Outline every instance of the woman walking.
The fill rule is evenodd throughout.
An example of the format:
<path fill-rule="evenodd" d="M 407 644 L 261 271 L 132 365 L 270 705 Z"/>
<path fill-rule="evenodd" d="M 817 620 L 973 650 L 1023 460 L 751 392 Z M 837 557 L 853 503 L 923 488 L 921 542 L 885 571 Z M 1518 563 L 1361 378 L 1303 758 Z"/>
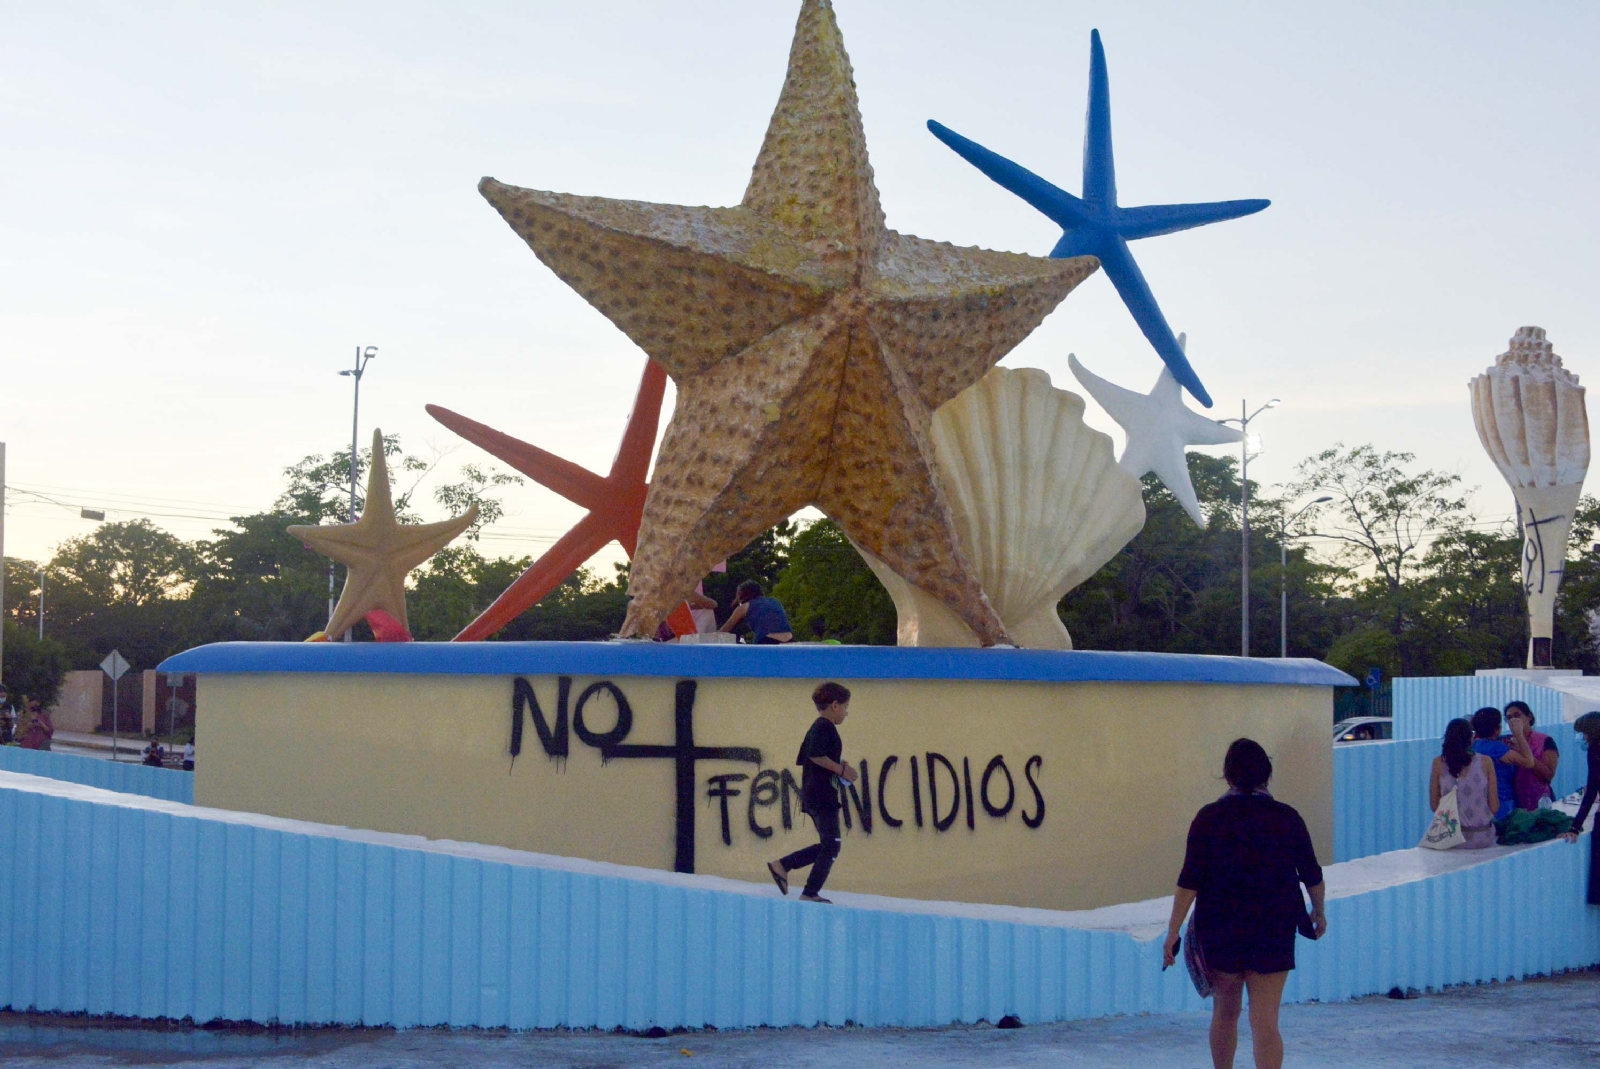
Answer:
<path fill-rule="evenodd" d="M 1574 723 L 1575 731 L 1584 738 L 1587 755 L 1587 780 L 1580 807 L 1571 830 L 1562 837 L 1575 844 L 1600 790 L 1600 712 L 1592 711 L 1580 715 Z M 1591 854 L 1587 894 L 1587 903 L 1600 906 L 1600 833 L 1590 832 Z"/>
<path fill-rule="evenodd" d="M 1493 847 L 1498 842 L 1494 816 L 1500 804 L 1497 778 L 1490 758 L 1474 751 L 1474 728 L 1466 719 L 1456 718 L 1448 724 L 1443 736 L 1441 755 L 1433 760 L 1430 782 L 1430 808 L 1436 812 L 1443 796 L 1452 790 L 1456 791 L 1458 812 L 1465 841 L 1462 845 L 1470 849 Z"/>
<path fill-rule="evenodd" d="M 1317 939 L 1326 931 L 1323 878 L 1304 821 L 1294 808 L 1273 799 L 1265 789 L 1272 773 L 1271 759 L 1257 742 L 1241 738 L 1231 744 L 1223 764 L 1228 793 L 1200 810 L 1190 828 L 1184 866 L 1179 877 L 1163 957 L 1168 966 L 1176 959 L 1182 923 L 1192 904 L 1198 903 L 1188 936 L 1210 973 L 1215 994 L 1209 1044 L 1215 1069 L 1232 1069 L 1238 1038 L 1238 1021 L 1247 990 L 1256 1069 L 1282 1069 L 1284 1049 L 1278 1026 L 1279 1007 L 1288 972 L 1294 968 L 1294 939 L 1301 928 Z M 1305 884 L 1313 905 L 1308 918 L 1300 889 Z"/>

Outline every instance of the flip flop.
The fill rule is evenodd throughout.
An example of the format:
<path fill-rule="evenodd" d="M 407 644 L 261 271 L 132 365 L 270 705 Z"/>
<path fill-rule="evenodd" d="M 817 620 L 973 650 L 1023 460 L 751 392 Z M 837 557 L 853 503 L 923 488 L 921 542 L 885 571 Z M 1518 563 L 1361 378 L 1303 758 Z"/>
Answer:
<path fill-rule="evenodd" d="M 819 896 L 802 894 L 799 900 L 801 901 L 825 904 L 832 904 L 831 900 Z"/>
<path fill-rule="evenodd" d="M 769 862 L 768 869 L 781 894 L 786 896 L 788 891 L 788 882 L 786 872 L 777 867 L 778 862 Z"/>

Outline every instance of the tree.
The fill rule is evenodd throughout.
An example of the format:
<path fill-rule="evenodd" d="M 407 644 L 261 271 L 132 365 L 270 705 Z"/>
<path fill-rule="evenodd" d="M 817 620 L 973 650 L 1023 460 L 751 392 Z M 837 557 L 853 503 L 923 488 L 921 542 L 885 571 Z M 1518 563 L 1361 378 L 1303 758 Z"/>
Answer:
<path fill-rule="evenodd" d="M 497 637 L 502 640 L 525 641 L 586 641 L 603 640 L 619 632 L 626 614 L 628 602 L 623 568 L 619 565 L 611 581 L 603 579 L 587 568 L 581 568 L 565 580 L 535 606 L 512 621 Z"/>
<path fill-rule="evenodd" d="M 186 595 L 191 584 L 196 556 L 194 547 L 144 519 L 103 524 L 90 534 L 63 542 L 47 566 L 49 632 L 66 647 L 71 665 L 81 669 L 93 668 L 112 648 L 118 649 L 136 669 L 152 667 L 169 653 L 185 647 L 188 635 Z"/>
<path fill-rule="evenodd" d="M 347 449 L 327 455 L 311 454 L 283 470 L 289 483 L 275 503 L 276 511 L 303 518 L 302 523 L 346 522 L 353 507 L 350 498 L 351 452 Z M 391 481 L 398 474 L 413 475 L 410 486 L 392 494 L 396 516 L 403 522 L 418 522 L 409 511 L 410 499 L 417 482 L 432 470 L 438 459 L 431 461 L 403 453 L 398 435 L 385 435 L 382 440 L 385 459 L 389 462 Z M 357 451 L 357 482 L 353 510 L 358 514 L 365 508 L 365 484 L 361 474 L 371 470 L 372 449 L 368 447 Z"/>
<path fill-rule="evenodd" d="M 3 679 L 9 695 L 7 702 L 20 708 L 24 699 L 37 699 L 46 709 L 54 703 L 68 668 L 68 652 L 62 644 L 49 637 L 40 640 L 35 629 L 17 625 L 7 618 L 4 622 L 4 648 Z"/>
<path fill-rule="evenodd" d="M 1392 635 L 1396 674 L 1420 674 L 1431 660 L 1431 645 L 1407 639 L 1407 633 L 1427 621 L 1422 607 L 1428 593 L 1414 585 L 1422 576 L 1430 545 L 1436 538 L 1465 529 L 1469 516 L 1465 500 L 1459 493 L 1460 476 L 1428 470 L 1410 471 L 1415 455 L 1403 452 L 1380 452 L 1369 444 L 1348 448 L 1341 443 L 1298 464 L 1299 479 L 1285 489 L 1291 498 L 1327 493 L 1334 499 L 1325 505 L 1313 505 L 1305 515 L 1321 534 L 1342 544 L 1335 558 L 1350 570 L 1349 586 L 1362 627 L 1382 626 Z M 1443 556 L 1434 560 L 1435 567 L 1449 563 Z"/>
<path fill-rule="evenodd" d="M 469 464 L 461 465 L 460 477 L 456 482 L 441 485 L 434 490 L 434 500 L 452 515 L 462 515 L 475 504 L 479 509 L 478 516 L 465 532 L 466 539 L 477 542 L 483 528 L 496 522 L 504 516 L 504 507 L 501 501 L 487 493 L 490 488 L 523 484 L 523 478 Z"/>
<path fill-rule="evenodd" d="M 897 614 L 891 597 L 835 522 L 825 518 L 804 524 L 790 540 L 787 551 L 788 562 L 771 592 L 784 604 L 798 640 L 809 640 L 814 634 L 852 644 L 894 645 L 897 634 Z"/>
<path fill-rule="evenodd" d="M 1514 530 L 1482 532 L 1457 523 L 1438 536 L 1427 549 L 1412 585 L 1412 596 L 1404 600 L 1411 610 L 1408 624 L 1396 638 L 1397 663 L 1385 666 L 1386 670 L 1428 675 L 1470 674 L 1479 668 L 1525 664 L 1527 637 L 1526 603 L 1519 576 L 1521 541 Z"/>
<path fill-rule="evenodd" d="M 1236 459 L 1192 453 L 1187 458 L 1193 485 L 1208 523 L 1197 527 L 1170 492 L 1151 475 L 1144 479 L 1146 521 L 1142 531 L 1091 579 L 1066 595 L 1058 610 L 1077 648 L 1238 654 L 1241 618 L 1239 485 Z M 1311 560 L 1301 544 L 1289 547 L 1287 577 L 1279 571 L 1277 551 L 1283 516 L 1281 501 L 1265 494 L 1252 482 L 1251 565 L 1252 655 L 1269 656 L 1278 653 L 1278 592 L 1286 577 L 1294 623 L 1291 655 L 1319 655 L 1339 628 L 1334 582 L 1338 572 Z"/>
<path fill-rule="evenodd" d="M 298 641 L 321 629 L 328 619 L 329 579 L 328 562 L 287 533 L 289 525 L 306 521 L 304 517 L 274 512 L 233 518 L 233 529 L 218 529 L 213 540 L 197 543 L 190 603 L 192 614 L 191 641 Z"/>
<path fill-rule="evenodd" d="M 486 559 L 471 545 L 452 545 L 444 548 L 415 575 L 410 610 L 410 629 L 417 640 L 449 640 L 492 603 L 533 562 L 531 557 Z M 579 630 L 593 630 L 585 624 Z"/>
<path fill-rule="evenodd" d="M 1347 449 L 1341 443 L 1297 464 L 1298 480 L 1286 488 L 1288 498 L 1301 498 L 1316 494 L 1332 495 L 1332 503 L 1312 505 L 1306 512 L 1307 523 L 1316 525 L 1324 536 L 1338 540 L 1348 549 L 1346 554 L 1356 566 L 1370 566 L 1390 592 L 1396 592 L 1415 569 L 1431 538 L 1463 523 L 1468 517 L 1465 499 L 1457 493 L 1460 476 L 1428 470 L 1413 473 L 1406 468 L 1416 460 L 1414 454 L 1403 452 L 1379 452 L 1369 444 Z"/>
<path fill-rule="evenodd" d="M 121 606 L 142 606 L 172 595 L 188 583 L 194 558 L 193 547 L 144 519 L 101 524 L 90 534 L 69 540 L 58 548 L 47 569 L 62 589 L 104 605 Z"/>

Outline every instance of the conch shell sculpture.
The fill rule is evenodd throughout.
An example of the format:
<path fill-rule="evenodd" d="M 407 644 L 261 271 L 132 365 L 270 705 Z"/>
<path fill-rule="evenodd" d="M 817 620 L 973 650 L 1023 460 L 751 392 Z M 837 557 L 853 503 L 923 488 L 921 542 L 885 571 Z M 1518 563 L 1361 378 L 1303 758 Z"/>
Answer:
<path fill-rule="evenodd" d="M 1495 364 L 1470 382 L 1474 420 L 1481 442 L 1514 492 L 1524 539 L 1522 574 L 1530 619 L 1529 668 L 1552 668 L 1553 610 L 1566 556 L 1567 539 L 1589 462 L 1589 433 L 1584 390 L 1575 375 L 1565 369 L 1541 327 L 1522 327 L 1512 337 L 1508 351 L 1497 358 Z"/>
<path fill-rule="evenodd" d="M 959 541 L 979 583 L 1015 643 L 1030 648 L 1072 649 L 1070 636 L 1055 611 L 1062 596 L 1096 572 L 1141 530 L 1145 519 L 1141 483 L 1116 465 L 1111 438 L 1083 423 L 1084 400 L 1052 385 L 1047 372 L 996 368 L 935 412 L 931 433 L 941 485 L 952 512 Z M 893 598 L 898 614 L 898 643 L 903 646 L 978 646 L 978 637 L 946 605 L 894 573 L 883 561 L 864 551 L 862 555 Z"/>

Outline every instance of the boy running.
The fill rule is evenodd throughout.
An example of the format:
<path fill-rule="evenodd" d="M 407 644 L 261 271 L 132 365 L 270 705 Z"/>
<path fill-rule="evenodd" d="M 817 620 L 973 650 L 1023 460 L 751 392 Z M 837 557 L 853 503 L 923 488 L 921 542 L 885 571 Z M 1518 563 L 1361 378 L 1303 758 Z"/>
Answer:
<path fill-rule="evenodd" d="M 781 892 L 786 895 L 788 890 L 787 874 L 794 869 L 812 867 L 800 898 L 807 902 L 830 903 L 820 893 L 841 847 L 839 815 L 840 799 L 834 783 L 835 776 L 854 783 L 858 777 L 857 771 L 842 762 L 842 740 L 836 726 L 843 723 L 849 712 L 850 691 L 838 682 L 824 682 L 811 695 L 819 715 L 802 742 L 796 761 L 802 768 L 801 809 L 813 820 L 820 842 L 768 863 L 769 871 Z"/>

